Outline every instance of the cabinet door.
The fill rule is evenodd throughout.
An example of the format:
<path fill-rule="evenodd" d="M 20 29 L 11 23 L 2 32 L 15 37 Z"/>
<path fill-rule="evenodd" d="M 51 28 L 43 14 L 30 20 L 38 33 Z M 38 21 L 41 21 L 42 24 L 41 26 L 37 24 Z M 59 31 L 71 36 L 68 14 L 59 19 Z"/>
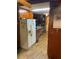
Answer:
<path fill-rule="evenodd" d="M 49 34 L 50 36 L 48 38 L 48 54 L 51 59 L 53 58 L 54 59 L 60 59 L 61 55 L 61 29 L 58 29 L 55 28 L 51 30 L 53 31 Z"/>

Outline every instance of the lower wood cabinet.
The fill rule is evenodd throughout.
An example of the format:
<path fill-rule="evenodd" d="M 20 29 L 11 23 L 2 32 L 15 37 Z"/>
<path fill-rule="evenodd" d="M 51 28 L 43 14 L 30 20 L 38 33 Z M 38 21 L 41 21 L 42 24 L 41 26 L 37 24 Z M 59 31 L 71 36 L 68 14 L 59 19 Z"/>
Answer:
<path fill-rule="evenodd" d="M 61 29 L 53 28 L 53 30 L 52 28 L 50 32 L 49 30 L 48 37 L 48 55 L 49 59 L 61 59 Z"/>

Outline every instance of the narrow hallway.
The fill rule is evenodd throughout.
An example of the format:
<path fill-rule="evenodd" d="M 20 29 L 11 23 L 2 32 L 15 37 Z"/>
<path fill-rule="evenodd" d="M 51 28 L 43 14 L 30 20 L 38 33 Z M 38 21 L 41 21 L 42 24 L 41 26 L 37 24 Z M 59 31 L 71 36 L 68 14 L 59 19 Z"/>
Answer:
<path fill-rule="evenodd" d="M 47 36 L 48 38 L 47 33 L 43 33 L 40 37 L 39 40 L 39 42 L 34 45 L 28 50 L 27 51 L 25 50 L 21 50 L 19 54 L 18 55 L 17 59 L 48 59 L 47 54 Z"/>

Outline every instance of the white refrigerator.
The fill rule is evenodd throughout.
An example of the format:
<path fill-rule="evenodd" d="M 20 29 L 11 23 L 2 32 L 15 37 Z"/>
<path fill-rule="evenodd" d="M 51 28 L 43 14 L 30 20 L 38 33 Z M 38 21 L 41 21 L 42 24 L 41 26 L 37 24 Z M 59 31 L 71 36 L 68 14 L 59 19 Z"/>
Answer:
<path fill-rule="evenodd" d="M 30 48 L 32 45 L 36 43 L 36 20 L 34 19 L 27 19 L 23 20 L 20 20 L 20 38 L 21 48 L 26 49 Z"/>

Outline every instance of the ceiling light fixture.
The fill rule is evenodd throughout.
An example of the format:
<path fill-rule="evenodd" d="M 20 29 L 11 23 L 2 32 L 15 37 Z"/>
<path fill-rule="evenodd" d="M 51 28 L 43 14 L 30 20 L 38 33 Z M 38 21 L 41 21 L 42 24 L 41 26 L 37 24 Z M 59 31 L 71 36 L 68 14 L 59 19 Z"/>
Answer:
<path fill-rule="evenodd" d="M 50 8 L 42 8 L 40 9 L 36 9 L 32 10 L 33 12 L 44 11 L 48 10 L 49 12 Z"/>

